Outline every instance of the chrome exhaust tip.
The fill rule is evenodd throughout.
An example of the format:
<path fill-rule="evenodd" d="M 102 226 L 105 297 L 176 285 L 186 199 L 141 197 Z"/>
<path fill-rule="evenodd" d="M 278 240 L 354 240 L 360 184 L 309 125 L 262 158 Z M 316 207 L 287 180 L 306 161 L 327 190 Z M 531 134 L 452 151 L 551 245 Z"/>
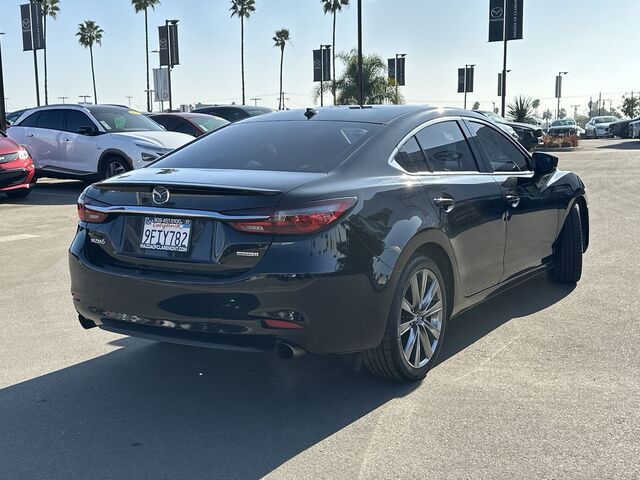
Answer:
<path fill-rule="evenodd" d="M 279 357 L 283 359 L 291 359 L 300 357 L 306 353 L 305 350 L 295 345 L 290 344 L 285 342 L 278 342 L 276 346 L 276 351 Z"/>

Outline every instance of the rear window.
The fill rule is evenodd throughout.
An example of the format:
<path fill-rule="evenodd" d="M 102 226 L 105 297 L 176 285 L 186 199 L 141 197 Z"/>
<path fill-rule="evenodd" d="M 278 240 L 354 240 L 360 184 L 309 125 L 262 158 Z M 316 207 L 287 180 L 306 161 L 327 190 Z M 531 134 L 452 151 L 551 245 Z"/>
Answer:
<path fill-rule="evenodd" d="M 234 123 L 210 134 L 153 164 L 156 168 L 197 168 L 284 171 L 326 173 L 336 167 L 379 129 L 380 125 L 347 122 L 295 121 L 278 122 Z"/>

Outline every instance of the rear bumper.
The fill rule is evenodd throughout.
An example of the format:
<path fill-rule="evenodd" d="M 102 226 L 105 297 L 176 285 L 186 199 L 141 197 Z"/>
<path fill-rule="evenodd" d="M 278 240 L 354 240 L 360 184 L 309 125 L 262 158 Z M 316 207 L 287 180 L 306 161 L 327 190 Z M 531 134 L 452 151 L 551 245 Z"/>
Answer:
<path fill-rule="evenodd" d="M 297 274 L 256 274 L 230 279 L 207 279 L 185 282 L 167 274 L 140 274 L 134 271 L 125 272 L 93 266 L 83 254 L 83 240 L 77 237 L 70 249 L 69 262 L 74 306 L 80 315 L 106 330 L 129 335 L 185 344 L 227 349 L 271 350 L 278 341 L 285 341 L 299 346 L 311 353 L 323 354 L 352 352 L 374 347 L 379 343 L 385 326 L 391 300 L 390 289 L 376 284 L 366 272 L 352 273 L 329 272 L 305 275 Z M 301 329 L 276 329 L 265 327 L 264 318 L 278 318 L 278 312 L 294 312 L 299 315 Z"/>

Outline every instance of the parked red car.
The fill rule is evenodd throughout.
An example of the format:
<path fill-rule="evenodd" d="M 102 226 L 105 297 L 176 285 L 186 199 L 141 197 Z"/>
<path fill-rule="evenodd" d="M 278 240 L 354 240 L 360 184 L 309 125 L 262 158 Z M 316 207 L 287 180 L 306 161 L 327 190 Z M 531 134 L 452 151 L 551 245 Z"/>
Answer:
<path fill-rule="evenodd" d="M 27 150 L 6 136 L 4 132 L 0 131 L 0 193 L 4 193 L 11 198 L 24 198 L 28 196 L 35 182 L 35 168 L 32 160 Z"/>

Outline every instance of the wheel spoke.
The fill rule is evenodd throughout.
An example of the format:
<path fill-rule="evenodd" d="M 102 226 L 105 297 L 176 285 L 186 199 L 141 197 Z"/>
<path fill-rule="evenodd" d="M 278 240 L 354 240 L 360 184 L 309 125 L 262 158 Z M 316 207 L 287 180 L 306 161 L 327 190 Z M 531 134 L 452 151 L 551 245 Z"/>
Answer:
<path fill-rule="evenodd" d="M 441 301 L 437 301 L 436 303 L 425 311 L 421 312 L 422 316 L 427 318 L 441 311 L 442 309 L 442 303 Z"/>
<path fill-rule="evenodd" d="M 412 304 L 412 311 L 417 312 L 420 307 L 420 298 L 419 287 L 418 283 L 417 274 L 412 277 L 411 282 Z"/>
<path fill-rule="evenodd" d="M 410 356 L 417 338 L 416 334 L 415 329 L 411 329 L 409 335 L 407 342 L 404 347 L 404 354 L 406 359 L 410 362 Z"/>
<path fill-rule="evenodd" d="M 405 298 L 403 298 L 402 303 L 402 310 L 406 311 L 408 313 L 413 315 L 414 313 L 411 305 L 407 299 Z"/>
<path fill-rule="evenodd" d="M 420 289 L 420 296 L 421 302 L 424 297 L 427 290 L 427 286 L 429 278 L 429 273 L 425 270 L 421 270 L 423 271 L 419 272 L 421 276 Z"/>
<path fill-rule="evenodd" d="M 409 330 L 413 324 L 413 320 L 410 320 L 410 321 L 403 323 L 402 322 L 399 326 L 399 335 L 401 336 Z"/>
<path fill-rule="evenodd" d="M 425 354 L 427 359 L 431 358 L 433 354 L 433 350 L 431 346 L 431 342 L 425 329 L 424 328 L 420 328 L 419 330 L 420 334 L 420 344 L 421 342 L 424 348 L 425 352 Z"/>
<path fill-rule="evenodd" d="M 419 368 L 421 360 L 421 350 L 420 346 L 422 342 L 422 339 L 420 338 L 416 343 L 414 360 L 413 365 L 417 368 Z M 417 327 L 418 332 L 418 336 L 421 337 L 421 333 L 419 327 Z"/>
<path fill-rule="evenodd" d="M 423 320 L 422 326 L 433 336 L 435 340 L 439 340 L 440 332 L 440 328 L 434 324 L 434 323 L 429 320 Z"/>
<path fill-rule="evenodd" d="M 433 278 L 432 282 L 422 300 L 421 305 L 421 309 L 428 308 L 433 300 L 439 288 L 437 279 Z"/>

